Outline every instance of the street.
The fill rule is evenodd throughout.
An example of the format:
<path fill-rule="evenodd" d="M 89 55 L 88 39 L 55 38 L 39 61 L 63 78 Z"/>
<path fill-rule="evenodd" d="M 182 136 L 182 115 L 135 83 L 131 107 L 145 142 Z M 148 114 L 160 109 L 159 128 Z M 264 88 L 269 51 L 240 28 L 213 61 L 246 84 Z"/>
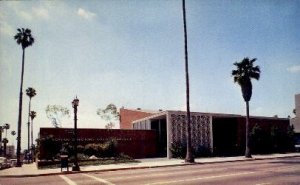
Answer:
<path fill-rule="evenodd" d="M 93 185 L 104 184 L 111 185 L 116 184 L 139 185 L 146 184 L 151 185 L 174 184 L 178 185 L 183 184 L 187 185 L 192 184 L 203 184 L 228 185 L 239 184 L 252 185 L 295 184 L 300 184 L 300 157 L 296 157 L 292 158 L 287 158 L 264 160 L 259 160 L 235 162 L 231 162 L 208 164 L 200 164 L 180 166 L 127 170 L 100 172 L 95 172 L 72 174 L 66 174 L 34 177 L 6 178 L 0 178 L 0 185 L 41 185 Z"/>

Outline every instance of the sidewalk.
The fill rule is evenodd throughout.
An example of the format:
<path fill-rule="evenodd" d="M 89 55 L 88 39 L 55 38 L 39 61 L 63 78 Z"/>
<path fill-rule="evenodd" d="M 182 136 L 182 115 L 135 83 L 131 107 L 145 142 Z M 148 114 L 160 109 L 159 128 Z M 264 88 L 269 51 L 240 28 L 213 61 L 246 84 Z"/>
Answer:
<path fill-rule="evenodd" d="M 0 171 L 0 177 L 18 177 L 35 176 L 50 175 L 72 173 L 80 173 L 98 171 L 124 170 L 127 169 L 137 169 L 150 168 L 171 166 L 190 165 L 187 163 L 185 163 L 183 159 L 178 159 L 156 158 L 150 159 L 139 159 L 140 163 L 126 163 L 105 165 L 93 166 L 80 166 L 81 172 L 72 172 L 70 167 L 67 173 L 65 168 L 62 173 L 60 168 L 52 169 L 37 169 L 36 165 L 35 163 L 29 164 L 24 164 L 21 168 L 12 167 L 14 168 L 5 169 Z M 254 155 L 250 159 L 243 156 L 231 157 L 219 157 L 203 158 L 199 158 L 195 159 L 195 164 L 218 163 L 227 162 L 242 161 L 257 160 L 270 159 L 281 158 L 296 157 L 300 157 L 300 153 L 290 153 L 288 154 L 282 154 L 260 155 Z"/>

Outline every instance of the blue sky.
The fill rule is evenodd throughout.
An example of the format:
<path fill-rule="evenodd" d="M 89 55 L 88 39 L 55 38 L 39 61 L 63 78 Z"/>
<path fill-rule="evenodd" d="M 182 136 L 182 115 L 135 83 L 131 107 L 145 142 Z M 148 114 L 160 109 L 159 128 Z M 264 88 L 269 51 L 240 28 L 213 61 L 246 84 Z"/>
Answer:
<path fill-rule="evenodd" d="M 33 46 L 26 49 L 24 93 L 27 87 L 34 87 L 38 93 L 32 100 L 32 109 L 37 112 L 37 117 L 34 121 L 35 138 L 39 127 L 53 127 L 45 114 L 45 106 L 55 104 L 68 107 L 72 111 L 71 102 L 77 94 L 80 101 L 78 116 L 78 127 L 103 128 L 105 124 L 96 113 L 97 108 L 103 108 L 111 102 L 119 107 L 152 109 L 185 110 L 184 48 L 181 0 L 136 0 L 94 1 L 87 1 L 0 1 L 0 82 L 1 86 L 0 117 L 0 124 L 9 123 L 14 131 L 17 127 L 18 104 L 21 66 L 21 47 L 17 45 L 13 38 L 18 27 L 30 28 L 36 41 Z M 245 108 L 239 86 L 233 83 L 231 72 L 234 62 L 242 60 L 244 57 L 257 58 L 256 64 L 261 67 L 261 79 L 257 82 L 253 82 L 253 94 L 250 105 L 251 115 L 286 117 L 293 114 L 294 102 L 294 95 L 300 92 L 300 2 L 295 0 L 231 1 L 186 0 L 187 15 L 191 100 L 191 110 L 195 111 L 244 114 Z M 23 145 L 26 144 L 26 128 L 28 105 L 28 97 L 24 94 L 23 109 L 23 131 L 22 135 Z M 72 114 L 70 118 L 65 118 L 61 124 L 65 127 L 73 127 Z"/>

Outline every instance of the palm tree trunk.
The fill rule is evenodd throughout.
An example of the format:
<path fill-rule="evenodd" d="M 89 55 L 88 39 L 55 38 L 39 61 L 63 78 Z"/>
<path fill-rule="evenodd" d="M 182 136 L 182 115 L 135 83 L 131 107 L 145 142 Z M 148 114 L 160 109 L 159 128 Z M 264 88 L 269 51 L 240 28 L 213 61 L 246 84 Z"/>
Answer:
<path fill-rule="evenodd" d="M 25 50 L 26 49 L 22 48 L 23 53 L 22 56 L 22 61 L 21 78 L 20 90 L 19 99 L 19 110 L 18 121 L 18 125 L 17 142 L 17 162 L 16 167 L 21 167 L 20 155 L 21 153 L 21 133 L 22 117 L 22 100 L 23 90 L 22 92 L 23 86 L 23 82 L 24 70 Z"/>
<path fill-rule="evenodd" d="M 246 101 L 246 145 L 245 156 L 246 158 L 250 158 L 252 157 L 251 154 L 249 143 L 249 101 Z"/>
<path fill-rule="evenodd" d="M 0 156 L 2 156 L 2 151 L 3 153 L 2 148 L 2 128 L 0 128 Z"/>
<path fill-rule="evenodd" d="M 31 103 L 31 97 L 28 98 L 30 98 L 29 101 L 28 116 L 28 151 L 30 151 L 30 117 Z"/>
<path fill-rule="evenodd" d="M 185 1 L 186 0 L 182 0 L 183 18 L 184 28 L 184 32 L 185 50 L 185 66 L 186 84 L 186 98 L 187 116 L 186 132 L 187 144 L 187 149 L 185 161 L 190 163 L 194 162 L 194 158 L 192 153 L 191 144 L 191 138 L 190 119 L 190 111 L 189 92 L 189 80 L 188 61 L 188 56 L 187 39 L 187 35 L 186 20 Z"/>
<path fill-rule="evenodd" d="M 6 157 L 6 152 L 7 148 L 6 150 L 7 146 L 7 143 L 5 141 L 4 146 L 3 153 L 4 151 L 3 156 Z"/>
<path fill-rule="evenodd" d="M 31 152 L 32 160 L 34 163 L 34 156 L 33 143 L 33 119 L 31 119 Z"/>

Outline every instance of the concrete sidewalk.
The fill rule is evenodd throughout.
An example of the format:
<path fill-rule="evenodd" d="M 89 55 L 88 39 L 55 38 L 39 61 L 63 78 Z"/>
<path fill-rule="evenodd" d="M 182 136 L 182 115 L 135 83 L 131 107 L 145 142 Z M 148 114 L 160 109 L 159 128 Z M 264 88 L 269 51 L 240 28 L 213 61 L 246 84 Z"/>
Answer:
<path fill-rule="evenodd" d="M 190 165 L 189 163 L 185 163 L 183 159 L 178 159 L 156 158 L 150 159 L 139 159 L 137 163 L 126 163 L 105 165 L 91 166 L 80 166 L 81 172 L 75 172 L 69 171 L 68 173 L 65 169 L 62 173 L 60 168 L 52 169 L 37 169 L 36 165 L 35 163 L 29 164 L 24 164 L 21 168 L 12 167 L 14 168 L 5 169 L 0 171 L 0 177 L 30 177 L 48 175 L 62 174 L 75 173 L 82 173 L 87 172 L 119 170 L 134 169 L 152 168 L 159 167 L 176 166 L 185 165 Z M 286 154 L 281 154 L 259 155 L 254 155 L 250 159 L 243 156 L 231 157 L 221 157 L 199 158 L 195 159 L 195 164 L 218 163 L 227 162 L 242 161 L 257 160 L 270 159 L 281 158 L 296 157 L 300 157 L 300 153 L 290 153 Z M 71 170 L 71 168 L 68 169 Z"/>

